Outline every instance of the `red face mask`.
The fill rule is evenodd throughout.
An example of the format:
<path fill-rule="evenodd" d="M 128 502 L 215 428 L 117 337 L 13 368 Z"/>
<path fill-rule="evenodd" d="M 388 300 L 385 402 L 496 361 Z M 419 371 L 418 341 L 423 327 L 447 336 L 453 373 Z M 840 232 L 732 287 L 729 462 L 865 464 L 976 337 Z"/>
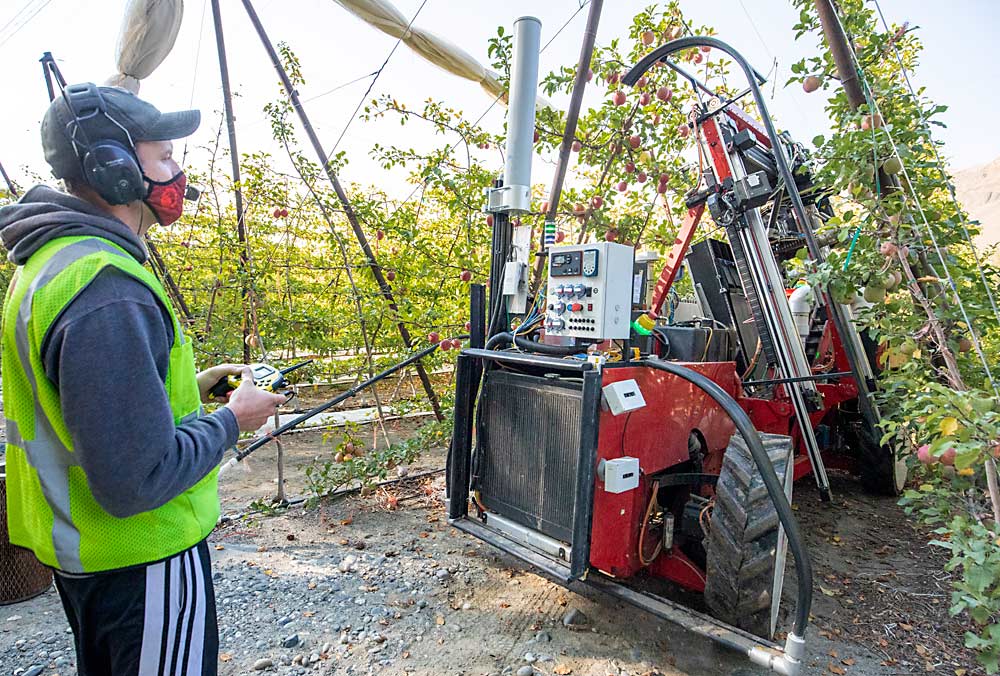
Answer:
<path fill-rule="evenodd" d="M 150 207 L 161 226 L 169 226 L 179 219 L 183 211 L 183 204 L 186 186 L 186 177 L 183 170 L 166 182 L 160 182 L 144 177 L 150 186 L 144 202 Z"/>

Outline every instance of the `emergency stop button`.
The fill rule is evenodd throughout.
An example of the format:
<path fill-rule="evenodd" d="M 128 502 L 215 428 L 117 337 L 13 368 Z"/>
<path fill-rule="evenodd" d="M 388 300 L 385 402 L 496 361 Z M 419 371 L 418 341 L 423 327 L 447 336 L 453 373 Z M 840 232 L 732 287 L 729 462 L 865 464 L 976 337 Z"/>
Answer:
<path fill-rule="evenodd" d="M 575 312 L 580 311 L 583 309 L 583 305 L 580 303 L 572 303 L 569 307 L 570 310 Z"/>

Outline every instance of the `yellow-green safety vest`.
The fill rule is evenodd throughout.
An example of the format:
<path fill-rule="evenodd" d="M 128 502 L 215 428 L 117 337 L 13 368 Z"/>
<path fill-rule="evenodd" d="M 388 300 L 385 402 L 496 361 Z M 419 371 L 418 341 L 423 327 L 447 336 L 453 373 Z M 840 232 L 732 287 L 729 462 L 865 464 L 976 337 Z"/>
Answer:
<path fill-rule="evenodd" d="M 101 270 L 111 265 L 147 285 L 169 311 L 175 332 L 164 385 L 176 426 L 200 416 L 202 411 L 191 342 L 184 334 L 162 286 L 154 276 L 122 248 L 100 237 L 75 236 L 57 238 L 45 244 L 17 269 L 8 290 L 3 311 L 2 342 L 2 390 L 7 432 L 6 455 L 7 518 L 11 543 L 31 549 L 42 563 L 70 573 L 87 573 L 116 569 L 165 559 L 201 541 L 213 530 L 219 515 L 216 468 L 188 490 L 158 508 L 125 518 L 116 518 L 104 510 L 94 498 L 65 423 L 57 386 L 46 377 L 39 349 L 55 319 Z"/>

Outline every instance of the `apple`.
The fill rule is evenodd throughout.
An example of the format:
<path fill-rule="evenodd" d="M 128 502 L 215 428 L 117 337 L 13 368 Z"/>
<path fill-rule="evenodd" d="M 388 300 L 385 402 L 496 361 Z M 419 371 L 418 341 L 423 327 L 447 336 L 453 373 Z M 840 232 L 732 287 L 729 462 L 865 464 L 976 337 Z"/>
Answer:
<path fill-rule="evenodd" d="M 899 157 L 894 155 L 885 161 L 882 166 L 883 171 L 888 175 L 895 175 L 901 173 L 903 166 Z"/>
<path fill-rule="evenodd" d="M 892 257 L 896 255 L 898 251 L 898 247 L 894 242 L 886 241 L 881 243 L 879 251 L 883 256 L 888 257 Z"/>
<path fill-rule="evenodd" d="M 950 447 L 938 456 L 940 461 L 943 465 L 950 466 L 954 466 L 955 459 L 957 455 L 956 449 Z"/>
<path fill-rule="evenodd" d="M 668 187 L 669 186 L 665 183 L 662 182 L 658 184 L 657 189 L 657 193 L 661 194 L 665 194 L 667 191 Z"/>
<path fill-rule="evenodd" d="M 186 248 L 190 248 L 190 242 L 188 241 L 183 241 L 180 243 L 182 247 Z"/>
<path fill-rule="evenodd" d="M 636 84 L 637 87 L 641 89 L 645 87 L 648 83 L 648 77 L 644 75 L 644 76 L 640 77 Z"/>
<path fill-rule="evenodd" d="M 184 267 L 185 272 L 186 271 L 191 271 L 193 270 L 193 266 L 192 265 L 188 265 Z"/>
<path fill-rule="evenodd" d="M 620 74 L 616 71 L 608 74 L 607 78 L 608 84 L 617 84 L 620 79 Z"/>
<path fill-rule="evenodd" d="M 707 45 L 701 45 L 699 48 L 702 52 L 707 53 L 711 51 L 711 46 Z"/>
<path fill-rule="evenodd" d="M 603 198 L 599 195 L 595 195 L 591 200 L 592 207 L 596 209 L 600 209 L 603 205 Z"/>
<path fill-rule="evenodd" d="M 637 174 L 636 178 L 637 182 L 642 183 L 644 183 L 647 179 L 647 174 L 641 171 Z"/>
<path fill-rule="evenodd" d="M 655 114 L 652 121 L 653 125 L 659 125 L 661 120 L 661 116 L 658 112 L 657 114 Z"/>
<path fill-rule="evenodd" d="M 344 458 L 344 457 L 343 453 L 339 452 L 334 455 L 334 461 L 338 463 L 343 462 Z"/>
<path fill-rule="evenodd" d="M 613 97 L 613 101 L 614 105 L 619 106 L 624 105 L 626 101 L 626 96 L 624 92 L 620 90 L 616 90 Z"/>
<path fill-rule="evenodd" d="M 582 148 L 582 143 L 578 140 L 574 140 L 572 144 L 571 143 L 571 148 L 572 152 L 580 152 Z"/>
<path fill-rule="evenodd" d="M 449 351 L 452 347 L 451 340 L 445 340 L 440 342 L 439 349 L 443 351 Z"/>
<path fill-rule="evenodd" d="M 281 213 L 281 212 L 280 208 L 275 208 L 273 212 L 273 217 L 275 218 L 279 218 Z"/>
<path fill-rule="evenodd" d="M 394 281 L 396 277 L 396 273 L 394 271 L 390 270 L 386 272 L 385 276 L 388 281 Z"/>
<path fill-rule="evenodd" d="M 611 242 L 615 241 L 617 239 L 619 232 L 616 228 L 609 228 L 605 233 L 605 240 Z"/>
<path fill-rule="evenodd" d="M 697 64 L 703 63 L 702 62 L 704 58 L 701 52 L 696 52 L 692 58 L 692 61 Z"/>
<path fill-rule="evenodd" d="M 625 163 L 625 171 L 628 173 L 634 173 L 636 170 L 636 166 L 634 162 L 630 161 L 629 161 Z"/>
<path fill-rule="evenodd" d="M 354 455 L 350 454 L 344 454 L 343 456 L 343 460 L 346 461 L 350 461 L 354 459 Z"/>
<path fill-rule="evenodd" d="M 376 235 L 376 239 L 380 241 L 384 239 L 385 237 L 385 232 L 382 230 L 377 230 Z"/>
<path fill-rule="evenodd" d="M 464 326 L 465 331 L 471 331 L 471 322 L 467 321 Z"/>
<path fill-rule="evenodd" d="M 690 129 L 686 123 L 679 125 L 677 130 L 679 135 L 683 138 L 687 138 L 690 133 Z"/>
<path fill-rule="evenodd" d="M 659 176 L 658 182 L 662 184 L 668 183 L 671 176 L 667 173 L 661 173 Z"/>
<path fill-rule="evenodd" d="M 671 88 L 666 86 L 661 86 L 656 93 L 657 98 L 662 101 L 665 102 L 669 101 L 672 97 L 673 93 Z"/>
<path fill-rule="evenodd" d="M 648 164 L 652 161 L 652 157 L 649 151 L 643 150 L 639 155 L 639 160 L 643 165 Z"/>
<path fill-rule="evenodd" d="M 539 133 L 536 129 L 533 134 L 533 142 L 536 143 L 540 140 L 540 135 Z"/>
<path fill-rule="evenodd" d="M 594 72 L 592 69 L 588 69 L 587 80 L 588 82 L 592 81 L 593 75 L 594 77 Z"/>
<path fill-rule="evenodd" d="M 880 115 L 877 114 L 873 115 L 865 115 L 862 120 L 861 126 L 862 130 L 867 131 L 871 130 L 873 128 L 877 128 L 882 127 L 883 121 Z"/>
<path fill-rule="evenodd" d="M 971 340 L 966 336 L 962 336 L 959 340 L 958 344 L 958 348 L 959 352 L 963 353 L 967 353 L 973 349 L 973 344 Z"/>
<path fill-rule="evenodd" d="M 639 101 L 641 106 L 648 106 L 652 99 L 652 95 L 648 92 L 643 92 L 640 97 Z"/>
<path fill-rule="evenodd" d="M 628 188 L 628 184 L 626 181 L 622 181 L 618 183 L 617 188 L 620 192 L 626 192 Z"/>
<path fill-rule="evenodd" d="M 485 219 L 487 227 L 492 227 L 494 224 L 494 218 L 492 214 L 488 214 Z"/>
<path fill-rule="evenodd" d="M 471 281 L 472 277 L 472 272 L 466 269 L 467 270 L 463 270 L 460 274 L 460 278 L 462 282 L 467 282 Z"/>
<path fill-rule="evenodd" d="M 541 208 L 542 213 L 547 213 L 549 210 L 550 205 L 548 201 L 544 201 Z"/>
<path fill-rule="evenodd" d="M 280 211 L 280 215 L 283 219 L 287 217 L 289 213 L 287 209 L 283 207 Z"/>
<path fill-rule="evenodd" d="M 934 465 L 938 460 L 934 455 L 930 453 L 930 445 L 924 444 L 917 449 L 917 457 L 920 462 L 925 465 Z"/>
<path fill-rule="evenodd" d="M 886 288 L 876 285 L 871 284 L 865 288 L 863 296 L 866 301 L 874 304 L 884 302 L 886 298 Z"/>
<path fill-rule="evenodd" d="M 640 147 L 642 140 L 639 135 L 633 135 L 629 137 L 629 144 L 632 149 L 637 149 Z"/>
<path fill-rule="evenodd" d="M 647 30 L 641 34 L 641 38 L 644 45 L 649 46 L 654 42 L 655 38 L 655 34 L 651 30 Z"/>
<path fill-rule="evenodd" d="M 345 456 L 349 454 L 353 454 L 355 451 L 355 446 L 352 441 L 348 441 L 348 442 L 344 444 L 343 449 Z"/>
<path fill-rule="evenodd" d="M 438 332 L 433 331 L 427 334 L 427 338 L 428 342 L 432 344 L 436 344 L 440 342 L 440 336 Z"/>
<path fill-rule="evenodd" d="M 573 208 L 574 215 L 580 215 L 585 213 L 586 207 L 581 203 L 576 203 Z"/>
<path fill-rule="evenodd" d="M 819 89 L 822 83 L 822 81 L 820 77 L 814 75 L 810 75 L 803 79 L 803 88 L 806 93 L 811 93 Z"/>
<path fill-rule="evenodd" d="M 558 231 L 556 234 L 555 238 L 555 242 L 557 243 L 561 243 L 565 238 L 565 233 L 562 231 Z"/>
<path fill-rule="evenodd" d="M 452 347 L 457 350 L 462 348 L 462 340 L 458 339 L 459 338 L 455 338 L 451 340 Z"/>

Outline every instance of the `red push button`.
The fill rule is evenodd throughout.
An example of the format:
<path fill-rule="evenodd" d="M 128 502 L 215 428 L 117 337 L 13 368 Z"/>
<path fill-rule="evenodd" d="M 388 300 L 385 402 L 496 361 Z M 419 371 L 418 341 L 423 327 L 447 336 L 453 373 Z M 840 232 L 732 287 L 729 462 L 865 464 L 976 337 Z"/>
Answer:
<path fill-rule="evenodd" d="M 574 311 L 579 311 L 583 309 L 583 305 L 580 303 L 574 303 L 570 306 L 570 310 L 576 312 Z"/>

